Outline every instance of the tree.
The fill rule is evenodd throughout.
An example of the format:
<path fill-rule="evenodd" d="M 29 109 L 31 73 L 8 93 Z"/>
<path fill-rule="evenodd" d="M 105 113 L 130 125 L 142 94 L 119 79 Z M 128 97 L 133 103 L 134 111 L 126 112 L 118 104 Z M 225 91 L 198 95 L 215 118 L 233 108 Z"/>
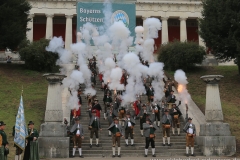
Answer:
<path fill-rule="evenodd" d="M 31 8 L 30 3 L 26 0 L 1 0 L 0 3 L 0 47 L 1 49 L 5 49 L 7 47 L 13 50 L 15 50 L 23 39 L 26 37 L 26 32 L 30 29 L 27 29 L 27 24 L 30 20 L 28 17 L 29 12 Z"/>
<path fill-rule="evenodd" d="M 202 63 L 205 53 L 204 47 L 198 45 L 197 43 L 193 42 L 183 42 L 175 41 L 162 46 L 161 47 L 159 51 L 158 49 L 158 59 L 159 61 L 164 63 L 166 69 L 174 70 L 179 69 L 188 70 L 192 68 L 196 63 Z"/>
<path fill-rule="evenodd" d="M 51 72 L 53 71 L 57 71 L 58 67 L 56 65 L 56 61 L 58 58 L 58 54 L 46 51 L 45 47 L 49 45 L 49 40 L 44 39 L 40 39 L 42 40 L 32 42 L 28 46 L 27 44 L 29 43 L 25 43 L 26 46 L 19 50 L 19 54 L 20 54 L 22 60 L 25 61 L 25 67 L 32 70 L 41 71 L 47 71 Z"/>
<path fill-rule="evenodd" d="M 218 60 L 224 62 L 229 61 L 233 59 L 236 59 L 238 67 L 239 75 L 240 73 L 240 35 L 240 0 L 203 0 L 202 4 L 203 4 L 202 18 L 199 24 L 200 30 L 199 34 L 203 39 L 208 47 L 211 48 L 212 52 Z"/>

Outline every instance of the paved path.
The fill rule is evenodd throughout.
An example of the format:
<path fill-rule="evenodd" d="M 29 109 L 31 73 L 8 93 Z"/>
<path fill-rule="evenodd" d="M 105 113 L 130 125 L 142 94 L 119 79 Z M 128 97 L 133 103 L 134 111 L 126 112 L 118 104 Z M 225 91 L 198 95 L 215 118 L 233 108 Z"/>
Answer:
<path fill-rule="evenodd" d="M 73 160 L 77 159 L 90 160 L 98 160 L 102 159 L 107 160 L 118 160 L 116 159 L 123 160 L 154 160 L 221 160 L 219 159 L 226 160 L 238 160 L 240 159 L 235 159 L 235 157 L 215 157 L 217 156 L 211 157 L 199 156 L 193 157 L 189 156 L 189 157 L 182 156 L 178 157 L 177 156 L 173 157 L 155 157 L 149 156 L 147 157 L 120 157 L 122 158 L 114 157 L 116 158 L 108 157 L 93 157 L 79 158 L 81 157 L 70 158 L 60 159 L 63 160 Z M 58 159 L 43 159 L 46 160 L 60 160 Z"/>

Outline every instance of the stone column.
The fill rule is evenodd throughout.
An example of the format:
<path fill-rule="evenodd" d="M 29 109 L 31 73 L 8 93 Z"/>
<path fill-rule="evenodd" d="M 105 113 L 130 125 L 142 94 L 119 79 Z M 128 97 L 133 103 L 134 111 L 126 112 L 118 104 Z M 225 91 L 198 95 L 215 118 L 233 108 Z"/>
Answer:
<path fill-rule="evenodd" d="M 206 122 L 223 122 L 223 116 L 221 102 L 220 98 L 219 89 L 218 83 L 223 76 L 219 75 L 206 75 L 208 76 L 203 76 L 200 78 L 204 80 L 203 81 L 207 83 L 206 92 L 206 101 L 205 112 L 205 116 Z"/>
<path fill-rule="evenodd" d="M 63 118 L 65 118 L 69 121 L 67 122 L 70 122 L 70 109 L 67 105 L 68 101 L 70 97 L 70 93 L 67 87 L 65 87 L 62 92 L 62 104 L 63 114 Z M 59 65 L 64 68 L 65 72 L 64 74 L 68 77 L 70 77 L 70 75 L 74 69 L 75 68 L 75 64 L 74 63 L 70 64 L 65 64 Z"/>
<path fill-rule="evenodd" d="M 70 45 L 72 44 L 72 21 L 73 15 L 68 15 L 64 16 L 66 17 L 66 24 L 65 39 L 65 49 L 70 49 Z"/>
<path fill-rule="evenodd" d="M 54 15 L 52 14 L 46 14 L 47 19 L 46 26 L 46 39 L 52 39 L 53 35 L 53 19 Z"/>
<path fill-rule="evenodd" d="M 187 31 L 186 22 L 187 18 L 183 17 L 181 17 L 179 18 L 180 22 L 180 41 L 183 42 L 187 41 Z"/>
<path fill-rule="evenodd" d="M 27 28 L 31 30 L 27 31 L 26 35 L 27 33 L 27 38 L 31 43 L 33 40 L 33 22 L 34 14 L 30 14 L 28 18 L 32 19 L 28 22 Z"/>
<path fill-rule="evenodd" d="M 162 44 L 168 43 L 169 42 L 168 31 L 168 17 L 161 17 L 162 23 Z"/>
<path fill-rule="evenodd" d="M 235 136 L 231 136 L 230 127 L 228 123 L 223 123 L 223 116 L 220 97 L 218 83 L 223 76 L 219 75 L 208 75 L 206 76 L 202 76 L 201 79 L 205 82 L 207 83 L 206 94 L 206 98 L 205 115 L 206 123 L 200 125 L 200 130 L 199 135 L 196 139 L 198 145 L 205 156 L 231 156 L 235 154 L 236 152 L 236 141 Z"/>
<path fill-rule="evenodd" d="M 61 84 L 62 80 L 67 76 L 55 73 L 52 73 L 43 75 L 49 82 L 48 89 L 47 101 L 45 115 L 45 123 L 41 124 L 40 130 L 40 134 L 38 139 L 39 145 L 39 157 L 52 158 L 68 158 L 69 156 L 69 137 L 67 137 L 66 132 L 66 126 L 62 123 L 63 119 L 62 100 L 62 95 Z"/>

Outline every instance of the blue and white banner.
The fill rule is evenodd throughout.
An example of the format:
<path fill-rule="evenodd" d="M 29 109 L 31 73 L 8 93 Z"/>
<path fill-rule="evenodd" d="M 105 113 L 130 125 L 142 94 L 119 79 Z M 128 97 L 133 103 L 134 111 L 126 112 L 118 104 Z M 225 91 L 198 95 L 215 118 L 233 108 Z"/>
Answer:
<path fill-rule="evenodd" d="M 16 145 L 22 149 L 23 150 L 24 150 L 26 145 L 25 144 L 25 138 L 28 137 L 28 133 L 25 121 L 24 110 L 23 103 L 23 99 L 21 95 L 20 105 L 19 106 L 18 113 L 16 117 L 15 130 L 14 141 L 15 145 Z"/>

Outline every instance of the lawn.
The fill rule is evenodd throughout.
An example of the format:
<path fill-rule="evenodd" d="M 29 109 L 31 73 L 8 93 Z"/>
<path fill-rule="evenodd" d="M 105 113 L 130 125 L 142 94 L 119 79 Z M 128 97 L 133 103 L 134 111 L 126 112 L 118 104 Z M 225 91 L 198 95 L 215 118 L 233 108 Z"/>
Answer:
<path fill-rule="evenodd" d="M 39 130 L 40 125 L 44 119 L 44 115 L 46 104 L 47 93 L 47 89 L 48 85 L 46 80 L 42 77 L 43 73 L 36 72 L 24 69 L 22 65 L 6 64 L 0 64 L 0 120 L 2 120 L 7 124 L 6 128 L 6 132 L 10 143 L 10 151 L 9 160 L 13 159 L 15 151 L 13 145 L 12 128 L 15 123 L 15 114 L 17 114 L 21 94 L 22 86 L 23 88 L 23 97 L 25 113 L 26 123 L 28 123 L 31 119 L 35 124 L 35 128 Z M 240 131 L 240 123 L 238 123 L 239 118 L 240 114 L 240 77 L 236 66 L 220 66 L 216 67 L 199 67 L 195 68 L 190 72 L 186 72 L 186 75 L 188 78 L 189 83 L 187 87 L 193 99 L 200 109 L 204 113 L 206 94 L 206 85 L 200 78 L 201 76 L 206 75 L 219 74 L 225 77 L 220 81 L 219 86 L 220 94 L 222 105 L 224 117 L 224 121 L 230 124 L 232 134 L 237 137 L 237 148 L 238 156 L 240 156 L 240 152 L 238 148 L 240 148 L 240 134 L 237 133 Z M 172 79 L 174 72 L 168 72 L 168 73 Z"/>
<path fill-rule="evenodd" d="M 7 124 L 5 132 L 7 133 L 9 144 L 10 142 L 10 154 L 7 158 L 11 160 L 14 159 L 15 149 L 13 146 L 12 128 L 15 124 L 15 115 L 17 114 L 20 101 L 21 93 L 23 87 L 23 100 L 25 112 L 25 117 L 27 125 L 31 119 L 35 124 L 35 128 L 39 130 L 40 125 L 44 119 L 44 115 L 46 106 L 47 90 L 48 85 L 46 80 L 42 77 L 43 73 L 36 72 L 24 69 L 22 65 L 8 64 L 0 64 L 0 120 L 4 121 Z"/>
<path fill-rule="evenodd" d="M 197 67 L 195 68 L 191 71 L 186 72 L 186 75 L 188 79 L 189 85 L 188 83 L 187 88 L 192 98 L 203 113 L 205 113 L 206 88 L 206 84 L 200 78 L 201 76 L 208 75 L 222 75 L 224 76 L 219 83 L 219 89 L 221 101 L 223 112 L 224 118 L 224 122 L 229 123 L 230 125 L 231 131 L 234 136 L 236 136 L 237 142 L 237 155 L 240 156 L 240 133 L 239 135 L 240 127 L 240 123 L 238 123 L 240 116 L 240 81 L 240 77 L 238 74 L 238 70 L 237 66 L 210 66 L 208 67 Z M 172 79 L 174 73 L 172 72 L 167 72 L 170 76 Z"/>

